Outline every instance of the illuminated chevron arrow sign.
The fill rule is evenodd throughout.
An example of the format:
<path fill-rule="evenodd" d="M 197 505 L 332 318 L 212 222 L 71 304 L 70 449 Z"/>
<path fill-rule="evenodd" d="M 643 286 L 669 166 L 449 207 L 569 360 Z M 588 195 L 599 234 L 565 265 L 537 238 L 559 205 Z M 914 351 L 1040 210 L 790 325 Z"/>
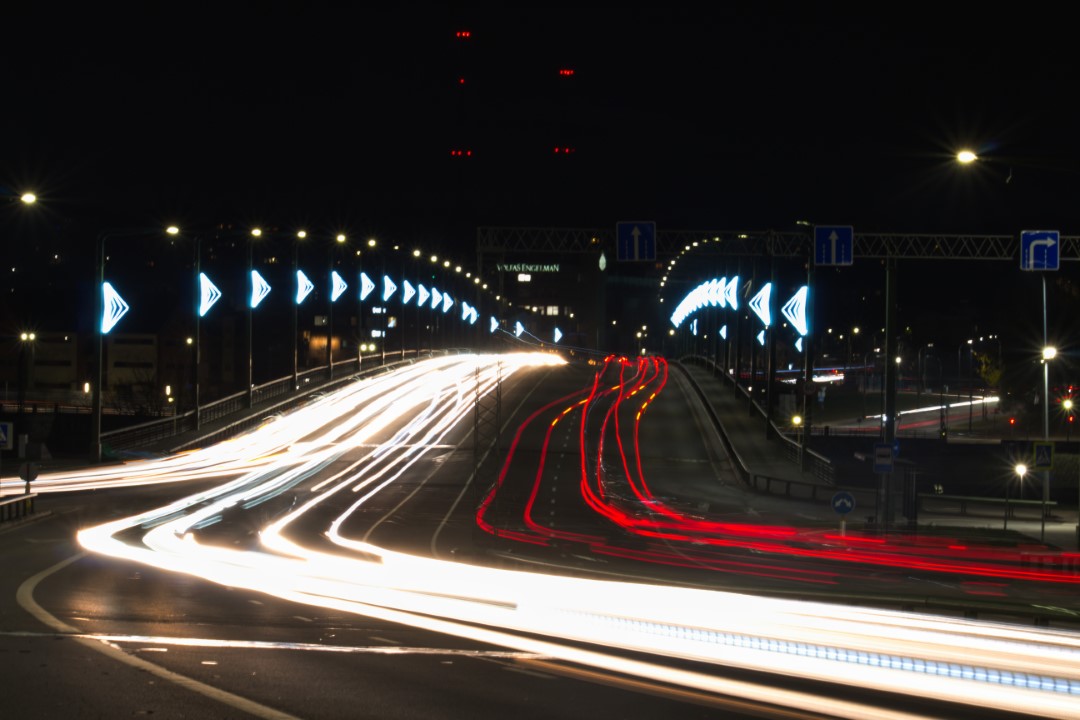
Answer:
<path fill-rule="evenodd" d="M 749 306 L 754 313 L 758 316 L 766 328 L 771 325 L 771 315 L 769 307 L 772 285 L 767 282 L 749 302 Z"/>
<path fill-rule="evenodd" d="M 107 334 L 128 311 L 129 306 L 120 296 L 110 283 L 104 281 L 102 288 L 104 303 L 104 308 L 101 325 L 101 334 Z"/>
<path fill-rule="evenodd" d="M 443 298 L 443 310 L 444 314 L 447 313 L 454 304 L 453 298 L 449 295 L 444 293 Z"/>
<path fill-rule="evenodd" d="M 765 345 L 765 334 L 763 329 L 761 332 L 760 330 L 758 336 L 757 334 L 757 339 L 759 343 L 763 346 Z"/>
<path fill-rule="evenodd" d="M 694 336 L 697 336 L 698 324 L 698 319 L 696 318 L 691 321 L 690 326 L 691 331 Z"/>
<path fill-rule="evenodd" d="M 418 284 L 418 293 L 417 306 L 422 307 L 425 305 L 430 294 L 427 288 L 422 284 Z"/>
<path fill-rule="evenodd" d="M 310 293 L 314 289 L 314 285 L 302 270 L 297 270 L 296 276 L 297 278 L 297 285 L 296 304 L 300 305 L 303 301 Z"/>
<path fill-rule="evenodd" d="M 739 280 L 739 276 L 734 276 L 728 280 L 724 290 L 724 294 L 727 304 L 727 306 L 733 310 L 738 310 L 738 297 L 737 292 Z"/>
<path fill-rule="evenodd" d="M 470 325 L 474 325 L 478 318 L 478 312 L 476 308 L 471 308 L 469 315 L 469 321 Z"/>
<path fill-rule="evenodd" d="M 522 333 L 523 333 L 525 329 L 521 322 L 517 321 L 515 324 L 515 337 L 520 337 Z"/>
<path fill-rule="evenodd" d="M 205 273 L 200 273 L 199 277 L 200 289 L 200 297 L 199 316 L 203 318 L 209 310 L 221 297 L 221 292 L 212 282 Z"/>
<path fill-rule="evenodd" d="M 332 283 L 331 302 L 335 302 L 344 293 L 348 286 L 341 276 L 336 271 L 332 271 L 331 277 Z"/>
<path fill-rule="evenodd" d="M 785 304 L 782 309 L 782 314 L 795 328 L 801 336 L 806 336 L 808 332 L 806 316 L 806 303 L 808 291 L 808 286 L 802 286 Z"/>
<path fill-rule="evenodd" d="M 442 295 L 440 291 L 432 287 L 431 292 L 432 299 L 431 308 L 433 310 L 438 308 L 442 301 Z"/>
<path fill-rule="evenodd" d="M 721 327 L 719 333 L 722 339 L 727 340 L 727 326 L 726 324 Z"/>
<path fill-rule="evenodd" d="M 402 304 L 407 305 L 416 292 L 413 286 L 408 280 L 403 280 L 403 291 Z"/>
<path fill-rule="evenodd" d="M 554 330 L 554 334 L 553 343 L 559 343 L 563 335 L 560 329 L 557 326 Z"/>
<path fill-rule="evenodd" d="M 383 280 L 384 284 L 384 288 L 382 297 L 384 302 L 387 302 L 392 296 L 397 289 L 397 285 L 393 282 L 389 276 L 384 275 Z"/>
<path fill-rule="evenodd" d="M 468 320 L 472 312 L 472 307 L 466 301 L 462 301 L 462 313 L 461 320 L 464 321 Z"/>
<path fill-rule="evenodd" d="M 271 291 L 271 287 L 263 277 L 255 270 L 251 270 L 251 286 L 252 288 L 250 302 L 250 308 L 255 309 L 259 304 Z"/>
<path fill-rule="evenodd" d="M 798 337 L 795 343 L 795 347 L 798 352 L 803 352 L 803 350 L 802 337 Z"/>
<path fill-rule="evenodd" d="M 365 273 L 361 271 L 360 278 L 361 282 L 360 297 L 361 301 L 365 300 L 375 289 L 376 285 L 374 281 Z"/>
<path fill-rule="evenodd" d="M 490 317 L 489 328 L 490 333 L 494 333 L 499 327 L 499 323 L 497 319 L 493 317 Z"/>

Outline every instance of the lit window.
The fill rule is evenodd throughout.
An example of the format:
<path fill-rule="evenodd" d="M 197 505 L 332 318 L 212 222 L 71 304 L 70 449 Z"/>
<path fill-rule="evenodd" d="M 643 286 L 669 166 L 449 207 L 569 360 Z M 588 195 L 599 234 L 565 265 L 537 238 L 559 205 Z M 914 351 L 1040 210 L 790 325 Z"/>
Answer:
<path fill-rule="evenodd" d="M 559 310 L 558 306 L 547 306 L 545 314 L 549 316 L 555 316 L 559 315 Z"/>
<path fill-rule="evenodd" d="M 527 273 L 519 273 L 517 277 L 519 282 L 531 282 L 531 275 Z"/>

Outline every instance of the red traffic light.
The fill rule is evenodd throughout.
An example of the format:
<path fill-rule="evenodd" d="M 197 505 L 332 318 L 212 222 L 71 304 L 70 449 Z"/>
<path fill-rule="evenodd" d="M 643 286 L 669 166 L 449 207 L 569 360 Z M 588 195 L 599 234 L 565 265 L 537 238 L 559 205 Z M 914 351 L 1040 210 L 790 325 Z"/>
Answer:
<path fill-rule="evenodd" d="M 1010 417 L 1009 420 L 1009 424 L 1011 425 L 1015 425 L 1016 421 L 1015 417 Z"/>

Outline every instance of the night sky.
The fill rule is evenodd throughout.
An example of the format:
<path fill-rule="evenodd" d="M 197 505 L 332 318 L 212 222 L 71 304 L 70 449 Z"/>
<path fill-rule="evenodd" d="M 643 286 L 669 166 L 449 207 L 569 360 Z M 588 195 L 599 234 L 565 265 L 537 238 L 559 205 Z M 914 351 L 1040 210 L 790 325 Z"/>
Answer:
<path fill-rule="evenodd" d="M 269 2 L 238 9 L 208 4 L 6 8 L 0 38 L 4 70 L 0 139 L 0 185 L 7 193 L 31 188 L 42 198 L 33 221 L 9 204 L 0 220 L 10 251 L 32 270 L 57 249 L 82 264 L 95 227 L 175 222 L 191 228 L 219 224 L 322 227 L 392 238 L 471 257 L 477 226 L 609 227 L 629 217 L 656 220 L 659 230 L 793 230 L 797 220 L 855 226 L 856 231 L 1012 234 L 1033 226 L 1080 234 L 1080 153 L 1075 96 L 1080 66 L 1063 16 L 1012 7 L 1002 15 L 985 6 L 792 4 L 637 5 L 613 8 L 529 4 L 503 8 L 405 3 L 374 9 L 351 4 Z M 986 158 L 977 167 L 959 168 L 952 157 L 963 146 Z M 971 273 L 936 269 L 947 279 Z"/>

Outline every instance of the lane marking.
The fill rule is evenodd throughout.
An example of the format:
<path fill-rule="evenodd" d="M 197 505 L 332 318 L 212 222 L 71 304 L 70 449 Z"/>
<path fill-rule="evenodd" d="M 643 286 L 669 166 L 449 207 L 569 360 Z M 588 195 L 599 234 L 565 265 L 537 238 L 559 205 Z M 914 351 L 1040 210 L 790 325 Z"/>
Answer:
<path fill-rule="evenodd" d="M 113 659 L 216 701 L 265 720 L 300 720 L 300 718 L 206 684 L 169 670 L 130 654 L 101 638 L 80 634 L 78 629 L 65 623 L 42 608 L 33 598 L 34 589 L 44 579 L 88 555 L 82 552 L 61 561 L 29 578 L 20 585 L 16 593 L 16 598 L 19 605 L 41 623 L 63 635 L 74 635 L 74 640 Z"/>

